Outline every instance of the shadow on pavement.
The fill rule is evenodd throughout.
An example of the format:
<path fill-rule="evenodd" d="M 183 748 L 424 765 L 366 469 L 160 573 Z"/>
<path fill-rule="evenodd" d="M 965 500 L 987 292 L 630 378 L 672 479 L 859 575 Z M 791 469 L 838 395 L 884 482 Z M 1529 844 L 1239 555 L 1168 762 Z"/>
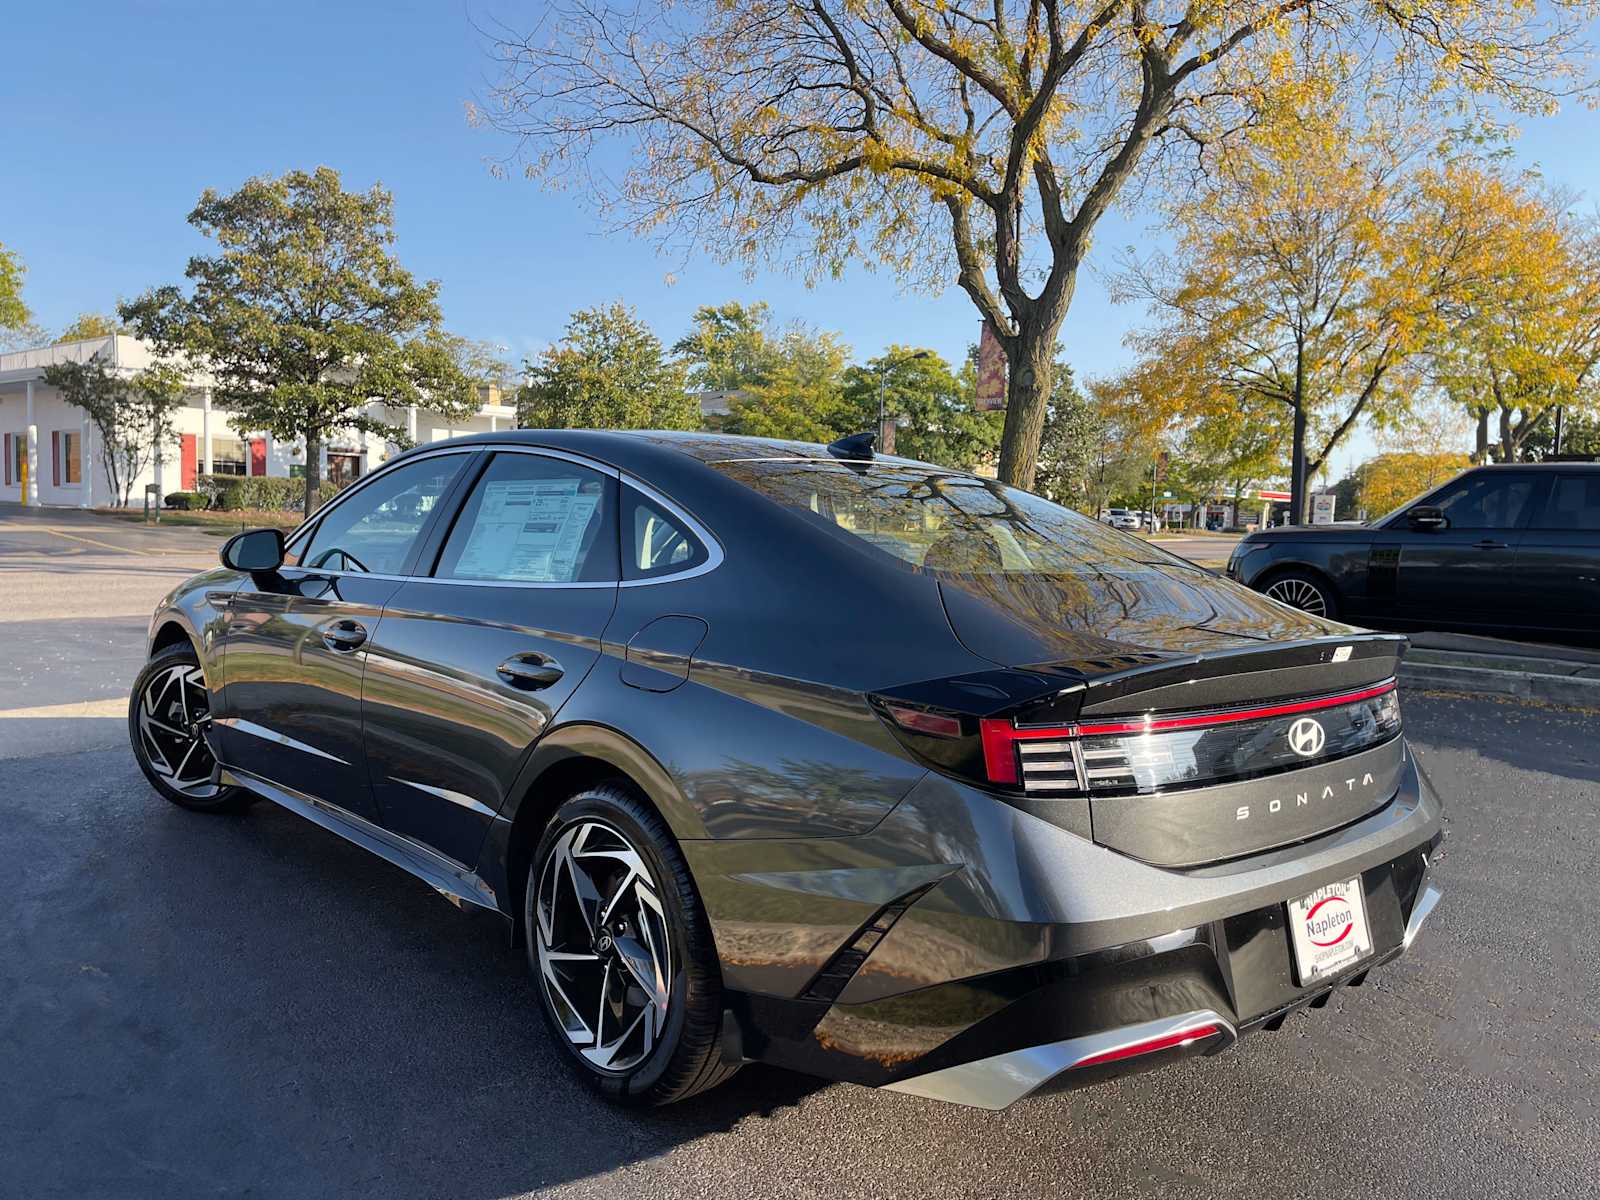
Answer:
<path fill-rule="evenodd" d="M 1461 751 L 1529 772 L 1542 772 L 1590 782 L 1600 781 L 1600 739 L 1595 736 L 1596 724 L 1594 714 L 1534 703 L 1508 696 L 1462 696 L 1402 690 L 1402 709 L 1408 738 L 1423 747 Z"/>
<path fill-rule="evenodd" d="M 580 1087 L 545 1030 L 526 963 L 494 918 L 473 921 L 406 875 L 268 803 L 232 819 L 185 813 L 151 794 L 124 751 L 81 756 L 94 773 L 58 782 L 49 762 L 0 762 L 1 869 L 16 881 L 16 917 L 0 926 L 0 1035 L 10 1076 L 0 1094 L 0 1175 L 18 1195 L 343 1195 L 503 1197 L 654 1158 L 685 1142 L 784 1110 L 825 1084 L 771 1069 L 748 1068 L 726 1086 L 688 1105 L 640 1114 L 613 1110 Z"/>

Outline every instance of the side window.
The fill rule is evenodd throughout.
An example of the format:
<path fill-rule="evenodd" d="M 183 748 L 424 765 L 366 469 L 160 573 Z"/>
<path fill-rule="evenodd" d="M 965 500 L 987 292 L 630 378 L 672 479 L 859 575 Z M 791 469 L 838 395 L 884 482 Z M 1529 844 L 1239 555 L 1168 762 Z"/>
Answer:
<path fill-rule="evenodd" d="M 1491 472 L 1464 478 L 1435 501 L 1448 520 L 1450 529 L 1512 530 L 1520 527 L 1534 489 L 1534 479 L 1528 475 L 1508 475 Z"/>
<path fill-rule="evenodd" d="M 455 454 L 424 458 L 386 471 L 324 515 L 300 553 L 299 564 L 307 568 L 394 575 L 403 573 L 423 528 L 435 507 L 461 468 L 467 455 Z"/>
<path fill-rule="evenodd" d="M 1555 483 L 1550 499 L 1540 523 L 1541 529 L 1592 532 L 1600 531 L 1600 473 L 1591 475 L 1559 477 Z"/>
<path fill-rule="evenodd" d="M 624 579 L 646 579 L 690 570 L 708 560 L 708 551 L 681 520 L 647 497 L 631 488 L 625 488 L 626 504 L 623 526 Z"/>
<path fill-rule="evenodd" d="M 615 483 L 608 475 L 565 460 L 520 453 L 496 453 L 464 505 L 447 540 L 434 575 L 439 578 L 493 582 L 550 583 L 585 583 L 614 581 L 618 578 L 615 515 Z"/>

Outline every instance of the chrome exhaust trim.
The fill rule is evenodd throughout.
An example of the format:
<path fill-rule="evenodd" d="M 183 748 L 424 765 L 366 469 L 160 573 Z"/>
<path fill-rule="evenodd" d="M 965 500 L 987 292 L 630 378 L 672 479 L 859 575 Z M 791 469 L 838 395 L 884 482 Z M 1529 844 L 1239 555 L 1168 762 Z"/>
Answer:
<path fill-rule="evenodd" d="M 1213 1010 L 1198 1011 L 1018 1050 L 935 1071 L 886 1085 L 885 1089 L 978 1108 L 1001 1110 L 1030 1094 L 1054 1078 L 1077 1067 L 1118 1060 L 1133 1061 L 1144 1054 L 1178 1050 L 1212 1038 L 1225 1038 L 1212 1053 L 1232 1045 L 1238 1036 L 1235 1026 Z M 1190 1041 L 1179 1040 L 1141 1053 L 1125 1054 L 1144 1044 L 1175 1039 L 1192 1030 L 1196 1036 Z"/>
<path fill-rule="evenodd" d="M 1404 933 L 1403 948 L 1409 950 L 1420 929 L 1442 897 L 1441 889 L 1430 883 L 1426 883 L 1414 904 Z"/>

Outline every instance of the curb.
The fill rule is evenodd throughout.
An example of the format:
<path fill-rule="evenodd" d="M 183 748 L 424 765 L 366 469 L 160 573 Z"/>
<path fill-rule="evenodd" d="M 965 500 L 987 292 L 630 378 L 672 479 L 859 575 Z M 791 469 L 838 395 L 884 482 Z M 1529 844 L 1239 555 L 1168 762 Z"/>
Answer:
<path fill-rule="evenodd" d="M 1503 695 L 1561 706 L 1586 709 L 1600 709 L 1600 677 L 1585 674 L 1555 673 L 1533 669 L 1506 669 L 1511 665 L 1493 667 L 1472 662 L 1458 664 L 1447 660 L 1453 657 L 1442 652 L 1434 652 L 1421 661 L 1402 660 L 1399 679 L 1404 686 L 1416 689 Z M 1570 668 L 1571 664 L 1550 660 L 1514 660 L 1553 666 Z M 1461 655 L 1463 659 L 1482 661 L 1479 656 Z"/>

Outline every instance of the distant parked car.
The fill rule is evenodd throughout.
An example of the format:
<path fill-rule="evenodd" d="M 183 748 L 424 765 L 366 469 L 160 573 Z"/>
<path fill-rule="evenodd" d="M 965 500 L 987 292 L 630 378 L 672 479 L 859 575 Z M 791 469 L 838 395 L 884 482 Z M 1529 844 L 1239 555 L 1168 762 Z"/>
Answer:
<path fill-rule="evenodd" d="M 1600 609 L 1600 463 L 1498 464 L 1471 469 L 1369 525 L 1292 526 L 1254 532 L 1240 540 L 1227 565 L 1228 576 L 1269 596 L 1317 615 L 1378 627 L 1439 629 L 1594 638 Z"/>
<path fill-rule="evenodd" d="M 1117 529 L 1130 530 L 1136 530 L 1140 528 L 1141 522 L 1138 514 L 1130 510 L 1119 508 L 1111 508 L 1103 519 L 1105 523 Z"/>

